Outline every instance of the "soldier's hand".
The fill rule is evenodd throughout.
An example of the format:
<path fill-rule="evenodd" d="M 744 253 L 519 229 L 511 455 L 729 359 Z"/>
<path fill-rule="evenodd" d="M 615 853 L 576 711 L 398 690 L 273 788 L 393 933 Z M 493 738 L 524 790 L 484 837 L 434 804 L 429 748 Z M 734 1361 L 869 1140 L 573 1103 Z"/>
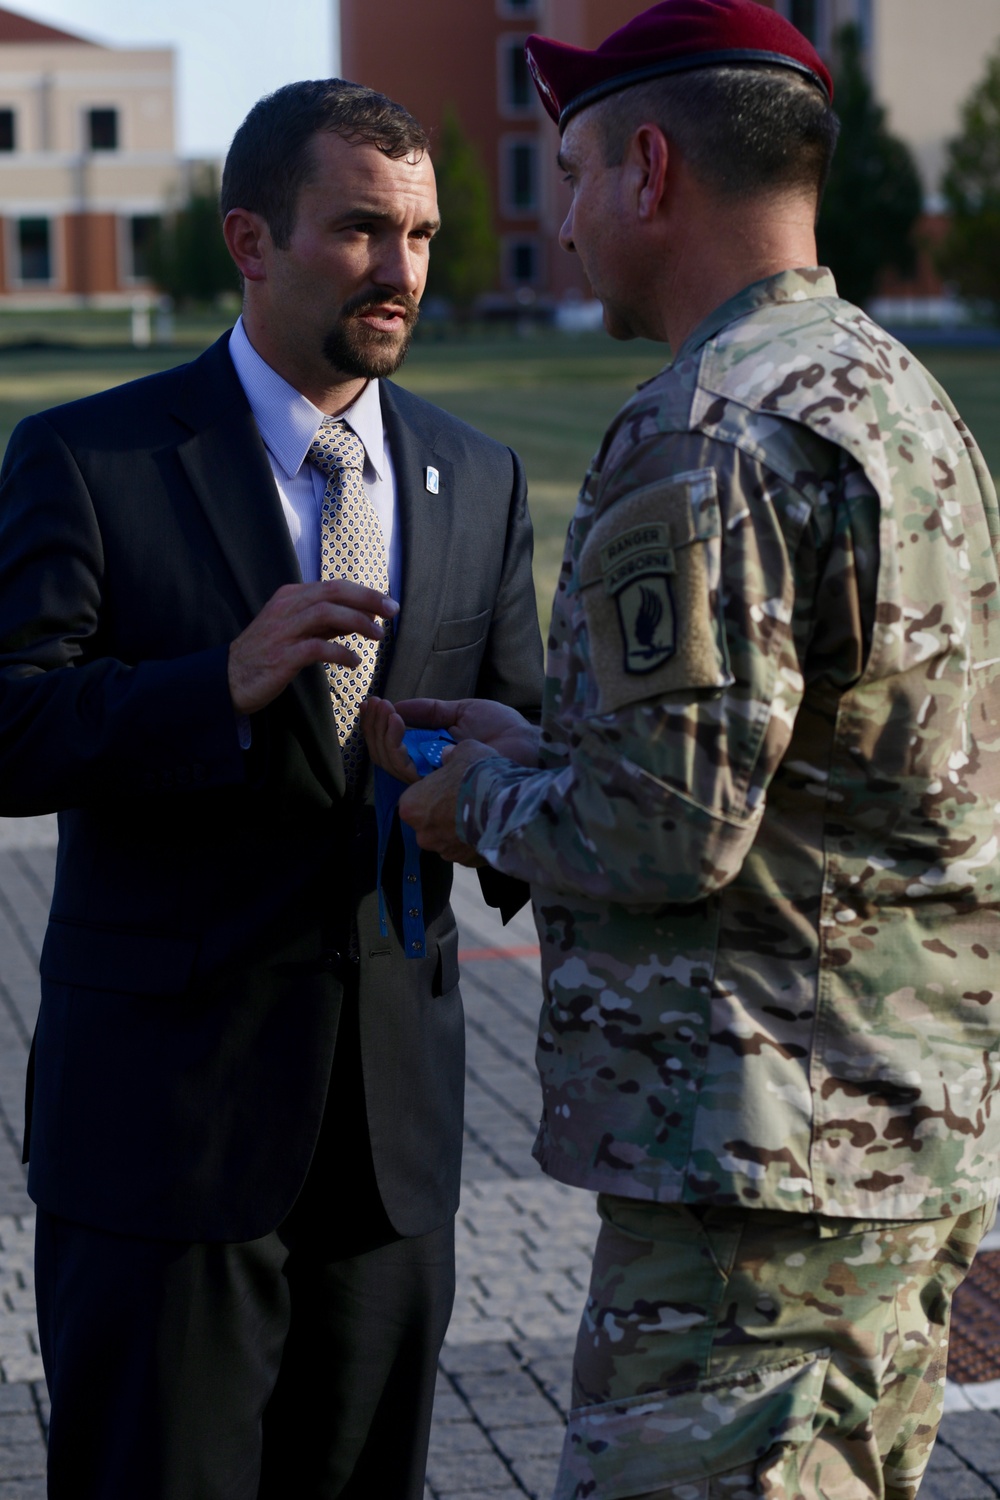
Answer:
<path fill-rule="evenodd" d="M 494 756 L 497 752 L 483 744 L 468 740 L 446 752 L 447 758 L 442 768 L 412 785 L 403 794 L 399 803 L 400 817 L 414 828 L 420 847 L 431 851 L 452 862 L 473 867 L 486 864 L 474 848 L 460 840 L 456 830 L 456 813 L 459 788 L 469 765 L 481 759 Z"/>
<path fill-rule="evenodd" d="M 359 658 L 347 645 L 333 638 L 356 633 L 378 641 L 385 634 L 377 618 L 392 619 L 398 612 L 398 603 L 377 591 L 346 580 L 323 582 L 285 585 L 276 592 L 248 627 L 230 645 L 228 663 L 228 681 L 234 709 L 239 714 L 253 714 L 274 700 L 305 666 L 318 662 L 331 662 L 350 667 L 357 666 Z"/>
<path fill-rule="evenodd" d="M 402 743 L 406 725 L 392 703 L 375 697 L 370 697 L 361 705 L 360 722 L 365 736 L 368 752 L 373 763 L 401 781 L 411 783 L 419 779 L 414 765 Z"/>
<path fill-rule="evenodd" d="M 406 726 L 434 729 L 448 729 L 457 742 L 473 740 L 487 746 L 497 754 L 523 765 L 533 767 L 538 766 L 540 731 L 516 710 L 496 702 L 469 698 L 455 701 L 428 699 L 402 700 L 395 705 L 395 712 Z"/>

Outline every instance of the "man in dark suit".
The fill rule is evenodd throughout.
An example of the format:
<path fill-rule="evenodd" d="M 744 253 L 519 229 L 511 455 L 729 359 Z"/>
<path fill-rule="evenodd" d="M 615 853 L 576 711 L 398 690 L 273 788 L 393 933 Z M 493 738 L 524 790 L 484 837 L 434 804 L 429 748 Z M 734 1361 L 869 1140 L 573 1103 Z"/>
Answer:
<path fill-rule="evenodd" d="M 404 110 L 368 90 L 338 82 L 291 85 L 257 105 L 234 139 L 223 180 L 226 238 L 246 289 L 241 323 L 194 363 L 28 419 L 11 438 L 0 493 L 0 812 L 60 811 L 60 845 L 29 1091 L 30 1190 L 38 1206 L 37 1283 L 41 1337 L 52 1402 L 49 1493 L 58 1500 L 420 1500 L 436 1360 L 450 1310 L 462 1119 L 463 1032 L 449 866 L 426 856 L 415 873 L 396 829 L 382 869 L 387 931 L 380 925 L 371 769 L 358 754 L 358 701 L 373 687 L 394 698 L 487 696 L 530 712 L 539 697 L 541 669 L 522 469 L 509 451 L 385 380 L 403 358 L 423 286 L 438 211 L 425 134 Z M 520 896 L 497 887 L 487 898 L 516 908 Z"/>

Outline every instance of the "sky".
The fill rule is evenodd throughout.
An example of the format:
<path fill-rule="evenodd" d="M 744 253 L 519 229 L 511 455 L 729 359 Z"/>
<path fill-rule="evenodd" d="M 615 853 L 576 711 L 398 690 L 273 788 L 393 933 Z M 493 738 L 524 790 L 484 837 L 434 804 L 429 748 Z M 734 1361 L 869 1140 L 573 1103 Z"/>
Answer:
<path fill-rule="evenodd" d="M 178 149 L 183 156 L 223 156 L 235 129 L 258 97 L 291 80 L 335 75 L 338 65 L 335 12 L 339 0 L 23 0 L 5 0 L 7 8 L 111 46 L 170 45 L 176 51 Z"/>

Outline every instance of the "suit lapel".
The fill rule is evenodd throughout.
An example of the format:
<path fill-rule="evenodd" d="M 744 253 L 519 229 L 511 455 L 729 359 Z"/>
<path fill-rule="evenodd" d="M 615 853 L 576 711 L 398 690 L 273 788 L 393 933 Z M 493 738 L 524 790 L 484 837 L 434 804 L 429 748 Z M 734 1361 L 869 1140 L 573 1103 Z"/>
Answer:
<path fill-rule="evenodd" d="M 383 416 L 395 473 L 398 522 L 401 528 L 402 560 L 401 606 L 388 672 L 381 692 L 391 700 L 412 696 L 418 691 L 420 678 L 437 632 L 446 596 L 443 581 L 448 574 L 450 546 L 455 535 L 456 501 L 453 465 L 435 449 L 433 429 L 419 430 L 408 421 L 396 388 L 384 380 L 380 388 Z M 427 468 L 436 468 L 440 480 L 437 494 L 427 489 Z"/>
<path fill-rule="evenodd" d="M 175 414 L 190 429 L 190 435 L 177 446 L 178 457 L 185 474 L 211 526 L 246 605 L 248 624 L 281 586 L 302 580 L 264 446 L 227 350 L 228 335 L 211 347 L 194 365 Z M 302 670 L 287 689 L 305 721 L 315 771 L 333 793 L 343 794 L 344 778 L 325 672 L 319 665 Z"/>

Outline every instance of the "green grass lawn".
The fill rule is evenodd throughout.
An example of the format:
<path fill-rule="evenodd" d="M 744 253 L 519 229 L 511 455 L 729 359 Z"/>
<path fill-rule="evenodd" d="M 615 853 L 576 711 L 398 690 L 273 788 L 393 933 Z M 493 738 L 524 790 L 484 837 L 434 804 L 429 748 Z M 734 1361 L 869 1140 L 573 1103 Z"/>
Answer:
<path fill-rule="evenodd" d="M 543 624 L 547 623 L 561 558 L 566 527 L 583 474 L 607 423 L 639 382 L 651 377 L 665 362 L 665 348 L 646 342 L 618 344 L 601 334 L 573 338 L 542 334 L 531 340 L 418 347 L 400 375 L 401 382 L 518 450 L 525 464 L 536 537 L 535 581 Z M 995 478 L 1000 482 L 1000 350 L 932 350 L 921 351 L 920 357 L 944 385 L 979 441 Z"/>
<path fill-rule="evenodd" d="M 506 334 L 418 341 L 400 375 L 400 382 L 519 451 L 527 470 L 536 536 L 536 582 L 542 619 L 547 621 L 567 523 L 582 476 L 608 421 L 639 382 L 656 372 L 664 362 L 664 347 L 642 342 L 618 344 L 601 334 L 570 337 L 542 331 L 528 339 Z M 56 349 L 12 347 L 11 340 L 25 341 L 8 315 L 0 318 L 0 441 L 4 446 L 12 428 L 23 415 L 180 362 L 218 332 L 218 320 L 184 320 L 178 327 L 178 341 L 172 349 L 136 351 L 125 345 L 126 322 L 121 314 L 78 314 L 72 326 L 49 317 L 43 336 L 75 341 L 85 332 L 88 342 Z M 979 441 L 995 476 L 1000 476 L 1000 350 L 933 350 L 920 354 L 952 396 Z"/>

